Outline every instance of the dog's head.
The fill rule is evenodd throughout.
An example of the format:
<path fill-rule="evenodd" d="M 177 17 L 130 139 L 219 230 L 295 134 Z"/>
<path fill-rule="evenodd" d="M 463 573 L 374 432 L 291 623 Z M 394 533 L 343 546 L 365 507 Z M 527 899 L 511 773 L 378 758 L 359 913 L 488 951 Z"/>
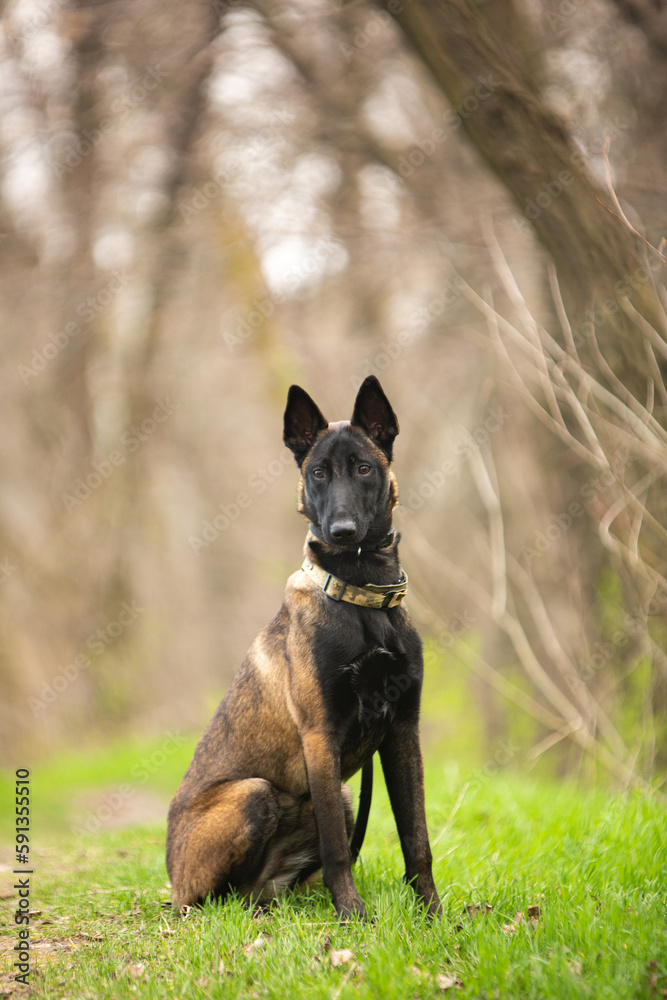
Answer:
<path fill-rule="evenodd" d="M 358 391 L 351 420 L 328 423 L 309 395 L 300 386 L 292 385 L 289 390 L 284 419 L 284 442 L 293 453 L 301 472 L 299 491 L 299 510 L 319 531 L 325 543 L 342 547 L 355 547 L 366 541 L 378 541 L 391 525 L 391 512 L 397 501 L 397 487 L 390 467 L 394 439 L 399 431 L 398 421 L 376 377 L 368 375 Z"/>

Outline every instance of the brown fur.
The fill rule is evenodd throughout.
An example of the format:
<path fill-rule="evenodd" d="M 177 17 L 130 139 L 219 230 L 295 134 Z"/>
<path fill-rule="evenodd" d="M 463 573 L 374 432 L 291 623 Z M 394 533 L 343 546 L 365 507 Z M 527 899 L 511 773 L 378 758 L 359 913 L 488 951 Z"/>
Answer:
<path fill-rule="evenodd" d="M 343 783 L 379 751 L 406 861 L 406 876 L 434 914 L 441 908 L 433 880 L 424 809 L 423 772 L 417 727 L 422 673 L 421 644 L 403 606 L 380 610 L 333 601 L 323 593 L 301 569 L 288 578 L 282 607 L 272 622 L 259 633 L 198 745 L 189 768 L 171 804 L 168 818 L 167 865 L 173 888 L 172 903 L 176 909 L 235 891 L 251 900 L 267 899 L 321 867 L 339 915 L 366 913 L 352 880 L 349 841 L 353 827 L 350 792 Z M 398 492 L 390 467 L 391 445 L 399 425 L 376 379 L 368 377 L 358 393 L 353 420 L 327 424 L 310 398 L 296 386 L 291 389 L 285 416 L 285 440 L 302 470 L 297 507 L 311 522 L 305 549 L 309 559 L 355 585 L 393 583 L 401 576 L 396 540 L 385 542 Z"/>

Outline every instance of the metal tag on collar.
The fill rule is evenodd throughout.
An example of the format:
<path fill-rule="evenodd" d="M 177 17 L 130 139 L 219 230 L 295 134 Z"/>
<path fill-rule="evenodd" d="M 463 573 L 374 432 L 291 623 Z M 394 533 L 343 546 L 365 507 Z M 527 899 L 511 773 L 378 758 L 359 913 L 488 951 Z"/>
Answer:
<path fill-rule="evenodd" d="M 377 552 L 391 545 L 396 534 L 396 530 L 392 527 L 386 535 L 375 544 L 364 547 L 362 542 L 358 545 L 357 555 L 360 555 L 362 551 Z"/>

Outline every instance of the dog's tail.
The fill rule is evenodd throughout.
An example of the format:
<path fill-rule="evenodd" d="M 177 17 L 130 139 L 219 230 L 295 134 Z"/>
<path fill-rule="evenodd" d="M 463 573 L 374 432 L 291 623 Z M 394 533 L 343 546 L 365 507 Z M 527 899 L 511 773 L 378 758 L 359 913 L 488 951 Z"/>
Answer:
<path fill-rule="evenodd" d="M 352 864 L 356 862 L 364 840 L 371 805 L 373 782 L 373 759 L 372 755 L 362 768 L 360 795 L 356 821 L 350 843 L 350 848 Z"/>

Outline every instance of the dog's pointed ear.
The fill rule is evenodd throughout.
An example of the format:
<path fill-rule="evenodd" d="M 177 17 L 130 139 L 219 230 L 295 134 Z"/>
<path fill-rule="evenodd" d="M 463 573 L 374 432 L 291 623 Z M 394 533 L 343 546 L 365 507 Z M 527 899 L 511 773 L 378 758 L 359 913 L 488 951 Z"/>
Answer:
<path fill-rule="evenodd" d="M 287 403 L 284 416 L 284 428 L 283 439 L 286 446 L 293 452 L 299 468 L 319 432 L 327 428 L 328 423 L 315 403 L 308 394 L 299 385 L 292 385 L 288 392 Z"/>
<path fill-rule="evenodd" d="M 393 442 L 399 431 L 398 421 L 385 394 L 376 376 L 370 375 L 364 380 L 359 389 L 356 399 L 351 423 L 362 428 L 365 432 L 384 452 L 391 462 Z"/>

